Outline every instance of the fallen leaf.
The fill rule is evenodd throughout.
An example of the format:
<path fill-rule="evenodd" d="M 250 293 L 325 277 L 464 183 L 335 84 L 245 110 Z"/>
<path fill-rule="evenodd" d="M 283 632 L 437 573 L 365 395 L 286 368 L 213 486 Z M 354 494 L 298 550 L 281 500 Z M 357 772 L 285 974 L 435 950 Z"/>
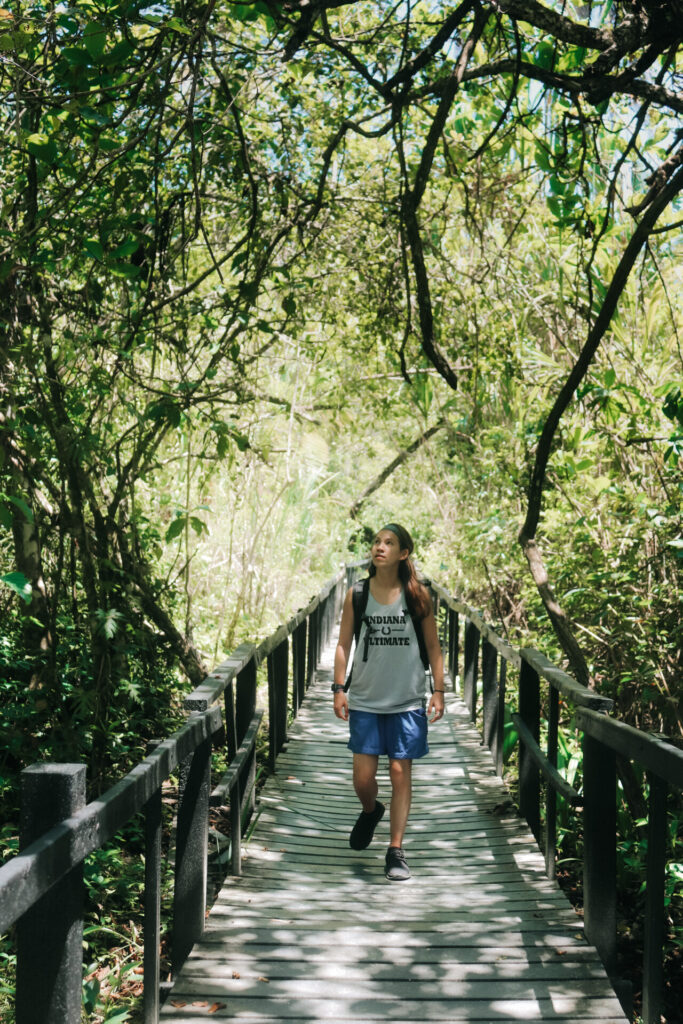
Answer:
<path fill-rule="evenodd" d="M 241 976 L 239 972 L 235 971 L 233 971 L 232 974 L 233 979 L 239 979 Z"/>
<path fill-rule="evenodd" d="M 171 1005 L 172 1005 L 177 1008 L 182 1008 L 186 1006 L 188 1004 L 184 1001 L 178 1000 L 171 1000 Z"/>
<path fill-rule="evenodd" d="M 194 1006 L 203 1007 L 208 1006 L 208 1001 L 195 1001 L 191 1004 Z"/>
<path fill-rule="evenodd" d="M 216 1002 L 209 1008 L 208 1012 L 211 1014 L 217 1013 L 216 1012 L 221 1009 L 226 1008 L 227 1004 L 218 1002 Z"/>
<path fill-rule="evenodd" d="M 259 976 L 257 981 L 269 983 L 269 979 L 268 978 L 263 976 Z"/>

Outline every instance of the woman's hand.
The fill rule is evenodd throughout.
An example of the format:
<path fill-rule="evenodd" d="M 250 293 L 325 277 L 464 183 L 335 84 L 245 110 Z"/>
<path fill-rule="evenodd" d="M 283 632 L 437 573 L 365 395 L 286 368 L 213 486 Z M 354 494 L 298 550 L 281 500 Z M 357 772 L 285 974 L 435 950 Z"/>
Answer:
<path fill-rule="evenodd" d="M 429 718 L 429 722 L 432 723 L 442 718 L 444 714 L 445 704 L 443 691 L 439 690 L 435 690 L 430 699 L 427 712 Z"/>
<path fill-rule="evenodd" d="M 348 721 L 349 713 L 348 698 L 346 692 L 340 690 L 334 694 L 334 712 L 337 717 L 345 721 Z"/>

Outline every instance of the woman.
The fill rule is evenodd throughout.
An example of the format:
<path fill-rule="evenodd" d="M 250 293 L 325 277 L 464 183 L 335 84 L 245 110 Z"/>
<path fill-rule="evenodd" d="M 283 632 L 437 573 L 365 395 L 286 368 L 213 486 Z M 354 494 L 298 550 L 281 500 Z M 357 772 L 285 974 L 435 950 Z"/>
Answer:
<path fill-rule="evenodd" d="M 353 662 L 352 683 L 347 694 L 344 684 L 354 630 L 353 591 L 346 594 L 335 658 L 333 691 L 335 716 L 349 721 L 350 737 L 348 744 L 353 753 L 353 783 L 363 808 L 349 837 L 351 848 L 366 849 L 386 808 L 377 800 L 378 788 L 376 776 L 380 755 L 388 755 L 392 793 L 390 809 L 390 843 L 386 856 L 385 875 L 390 880 L 405 880 L 411 876 L 402 847 L 410 807 L 412 761 L 427 754 L 427 725 L 444 717 L 443 659 L 429 593 L 418 580 L 410 557 L 414 545 L 407 529 L 392 522 L 378 532 L 372 545 L 368 599 Z M 413 618 L 418 619 L 435 686 L 427 705 L 426 677 Z"/>

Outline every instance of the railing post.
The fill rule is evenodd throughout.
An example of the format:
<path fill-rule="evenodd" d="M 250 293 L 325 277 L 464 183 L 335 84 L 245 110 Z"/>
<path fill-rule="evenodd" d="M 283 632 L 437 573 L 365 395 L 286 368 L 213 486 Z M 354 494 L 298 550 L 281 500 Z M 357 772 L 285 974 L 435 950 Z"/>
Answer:
<path fill-rule="evenodd" d="M 318 609 L 316 608 L 309 616 L 308 620 L 307 665 L 307 688 L 312 683 L 317 665 L 318 639 Z"/>
<path fill-rule="evenodd" d="M 73 868 L 21 917 L 17 926 L 17 967 L 16 1024 L 46 1024 L 53 1021 L 62 1024 L 80 1024 L 82 1002 L 82 931 L 83 867 L 81 863 Z M 21 806 L 20 847 L 24 849 L 55 824 L 75 813 L 85 805 L 86 767 L 78 764 L 35 764 L 21 772 Z"/>
<path fill-rule="evenodd" d="M 557 794 L 553 786 L 548 783 L 546 787 L 545 855 L 546 873 L 553 880 L 556 876 L 557 814 Z M 557 768 L 559 713 L 559 693 L 551 684 L 549 691 L 548 729 L 547 746 L 547 759 L 553 767 Z"/>
<path fill-rule="evenodd" d="M 242 742 L 248 730 L 256 709 L 257 672 L 255 660 L 252 658 L 238 675 L 236 679 L 235 715 L 236 731 L 236 750 Z M 255 759 L 253 755 L 246 760 L 241 771 L 237 793 L 238 808 L 237 813 L 241 826 L 242 815 L 245 810 L 253 811 L 255 804 L 254 782 L 255 778 Z M 245 801 L 245 794 L 248 794 L 248 805 Z M 231 819 L 233 816 L 233 811 L 231 806 Z"/>
<path fill-rule="evenodd" d="M 585 733 L 583 740 L 584 844 L 584 910 L 585 930 L 589 941 L 596 947 L 608 973 L 614 976 L 616 964 L 616 761 L 614 751 Z"/>
<path fill-rule="evenodd" d="M 505 658 L 501 657 L 499 661 L 498 702 L 497 732 L 496 743 L 496 752 L 494 760 L 496 773 L 501 778 L 503 774 L 504 739 L 506 684 L 507 663 Z"/>
<path fill-rule="evenodd" d="M 459 613 L 449 608 L 449 671 L 451 678 L 454 691 L 459 691 L 460 687 L 458 678 L 460 650 L 459 623 Z"/>
<path fill-rule="evenodd" d="M 520 810 L 527 821 L 538 842 L 540 834 L 540 773 L 533 760 L 525 750 L 524 744 L 520 741 L 519 750 L 519 788 Z M 540 729 L 540 685 L 538 673 L 524 660 L 522 660 L 519 681 L 519 715 L 532 734 L 534 739 L 538 744 Z"/>
<path fill-rule="evenodd" d="M 482 689 L 483 711 L 483 738 L 493 757 L 495 764 L 497 760 L 498 724 L 498 712 L 497 653 L 495 648 L 488 640 L 484 640 L 482 647 Z"/>
<path fill-rule="evenodd" d="M 269 762 L 270 770 L 274 772 L 276 758 L 287 738 L 288 658 L 288 640 L 284 639 L 267 657 L 269 708 Z"/>
<path fill-rule="evenodd" d="M 643 982 L 643 1024 L 659 1024 L 661 1017 L 663 982 L 663 960 L 664 914 L 667 821 L 666 810 L 668 787 L 666 781 L 648 771 L 649 788 L 647 867 L 647 882 L 644 931 Z"/>
<path fill-rule="evenodd" d="M 468 620 L 465 627 L 463 696 L 464 702 L 469 711 L 471 720 L 476 721 L 478 659 L 480 634 L 476 626 Z"/>
<path fill-rule="evenodd" d="M 306 627 L 305 622 L 301 622 L 292 633 L 292 678 L 293 714 L 296 716 L 305 696 L 306 672 Z"/>
<path fill-rule="evenodd" d="M 210 792 L 210 773 L 212 741 L 210 736 L 197 747 L 189 762 L 186 777 L 180 795 L 177 815 L 175 879 L 173 909 L 172 967 L 175 977 L 192 949 L 203 933 L 206 902 L 208 840 L 208 823 Z"/>
<path fill-rule="evenodd" d="M 144 972 L 143 1011 L 144 1024 L 158 1024 L 160 1001 L 159 995 L 160 973 L 160 926 L 161 880 L 162 818 L 162 795 L 160 787 L 144 805 L 145 855 L 144 930 L 144 953 L 143 968 Z M 148 754 L 152 752 L 159 744 L 159 740 L 148 743 Z"/>

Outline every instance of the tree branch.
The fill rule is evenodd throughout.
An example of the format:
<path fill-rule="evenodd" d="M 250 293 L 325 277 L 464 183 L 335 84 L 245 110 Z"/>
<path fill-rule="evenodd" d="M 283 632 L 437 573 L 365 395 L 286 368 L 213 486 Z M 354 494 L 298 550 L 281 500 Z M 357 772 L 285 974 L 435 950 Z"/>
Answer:
<path fill-rule="evenodd" d="M 368 498 L 383 485 L 392 473 L 439 430 L 446 426 L 445 421 L 442 421 L 428 429 L 395 457 L 390 464 L 383 469 L 364 490 L 351 506 L 349 511 L 352 519 L 356 519 L 361 508 Z"/>

